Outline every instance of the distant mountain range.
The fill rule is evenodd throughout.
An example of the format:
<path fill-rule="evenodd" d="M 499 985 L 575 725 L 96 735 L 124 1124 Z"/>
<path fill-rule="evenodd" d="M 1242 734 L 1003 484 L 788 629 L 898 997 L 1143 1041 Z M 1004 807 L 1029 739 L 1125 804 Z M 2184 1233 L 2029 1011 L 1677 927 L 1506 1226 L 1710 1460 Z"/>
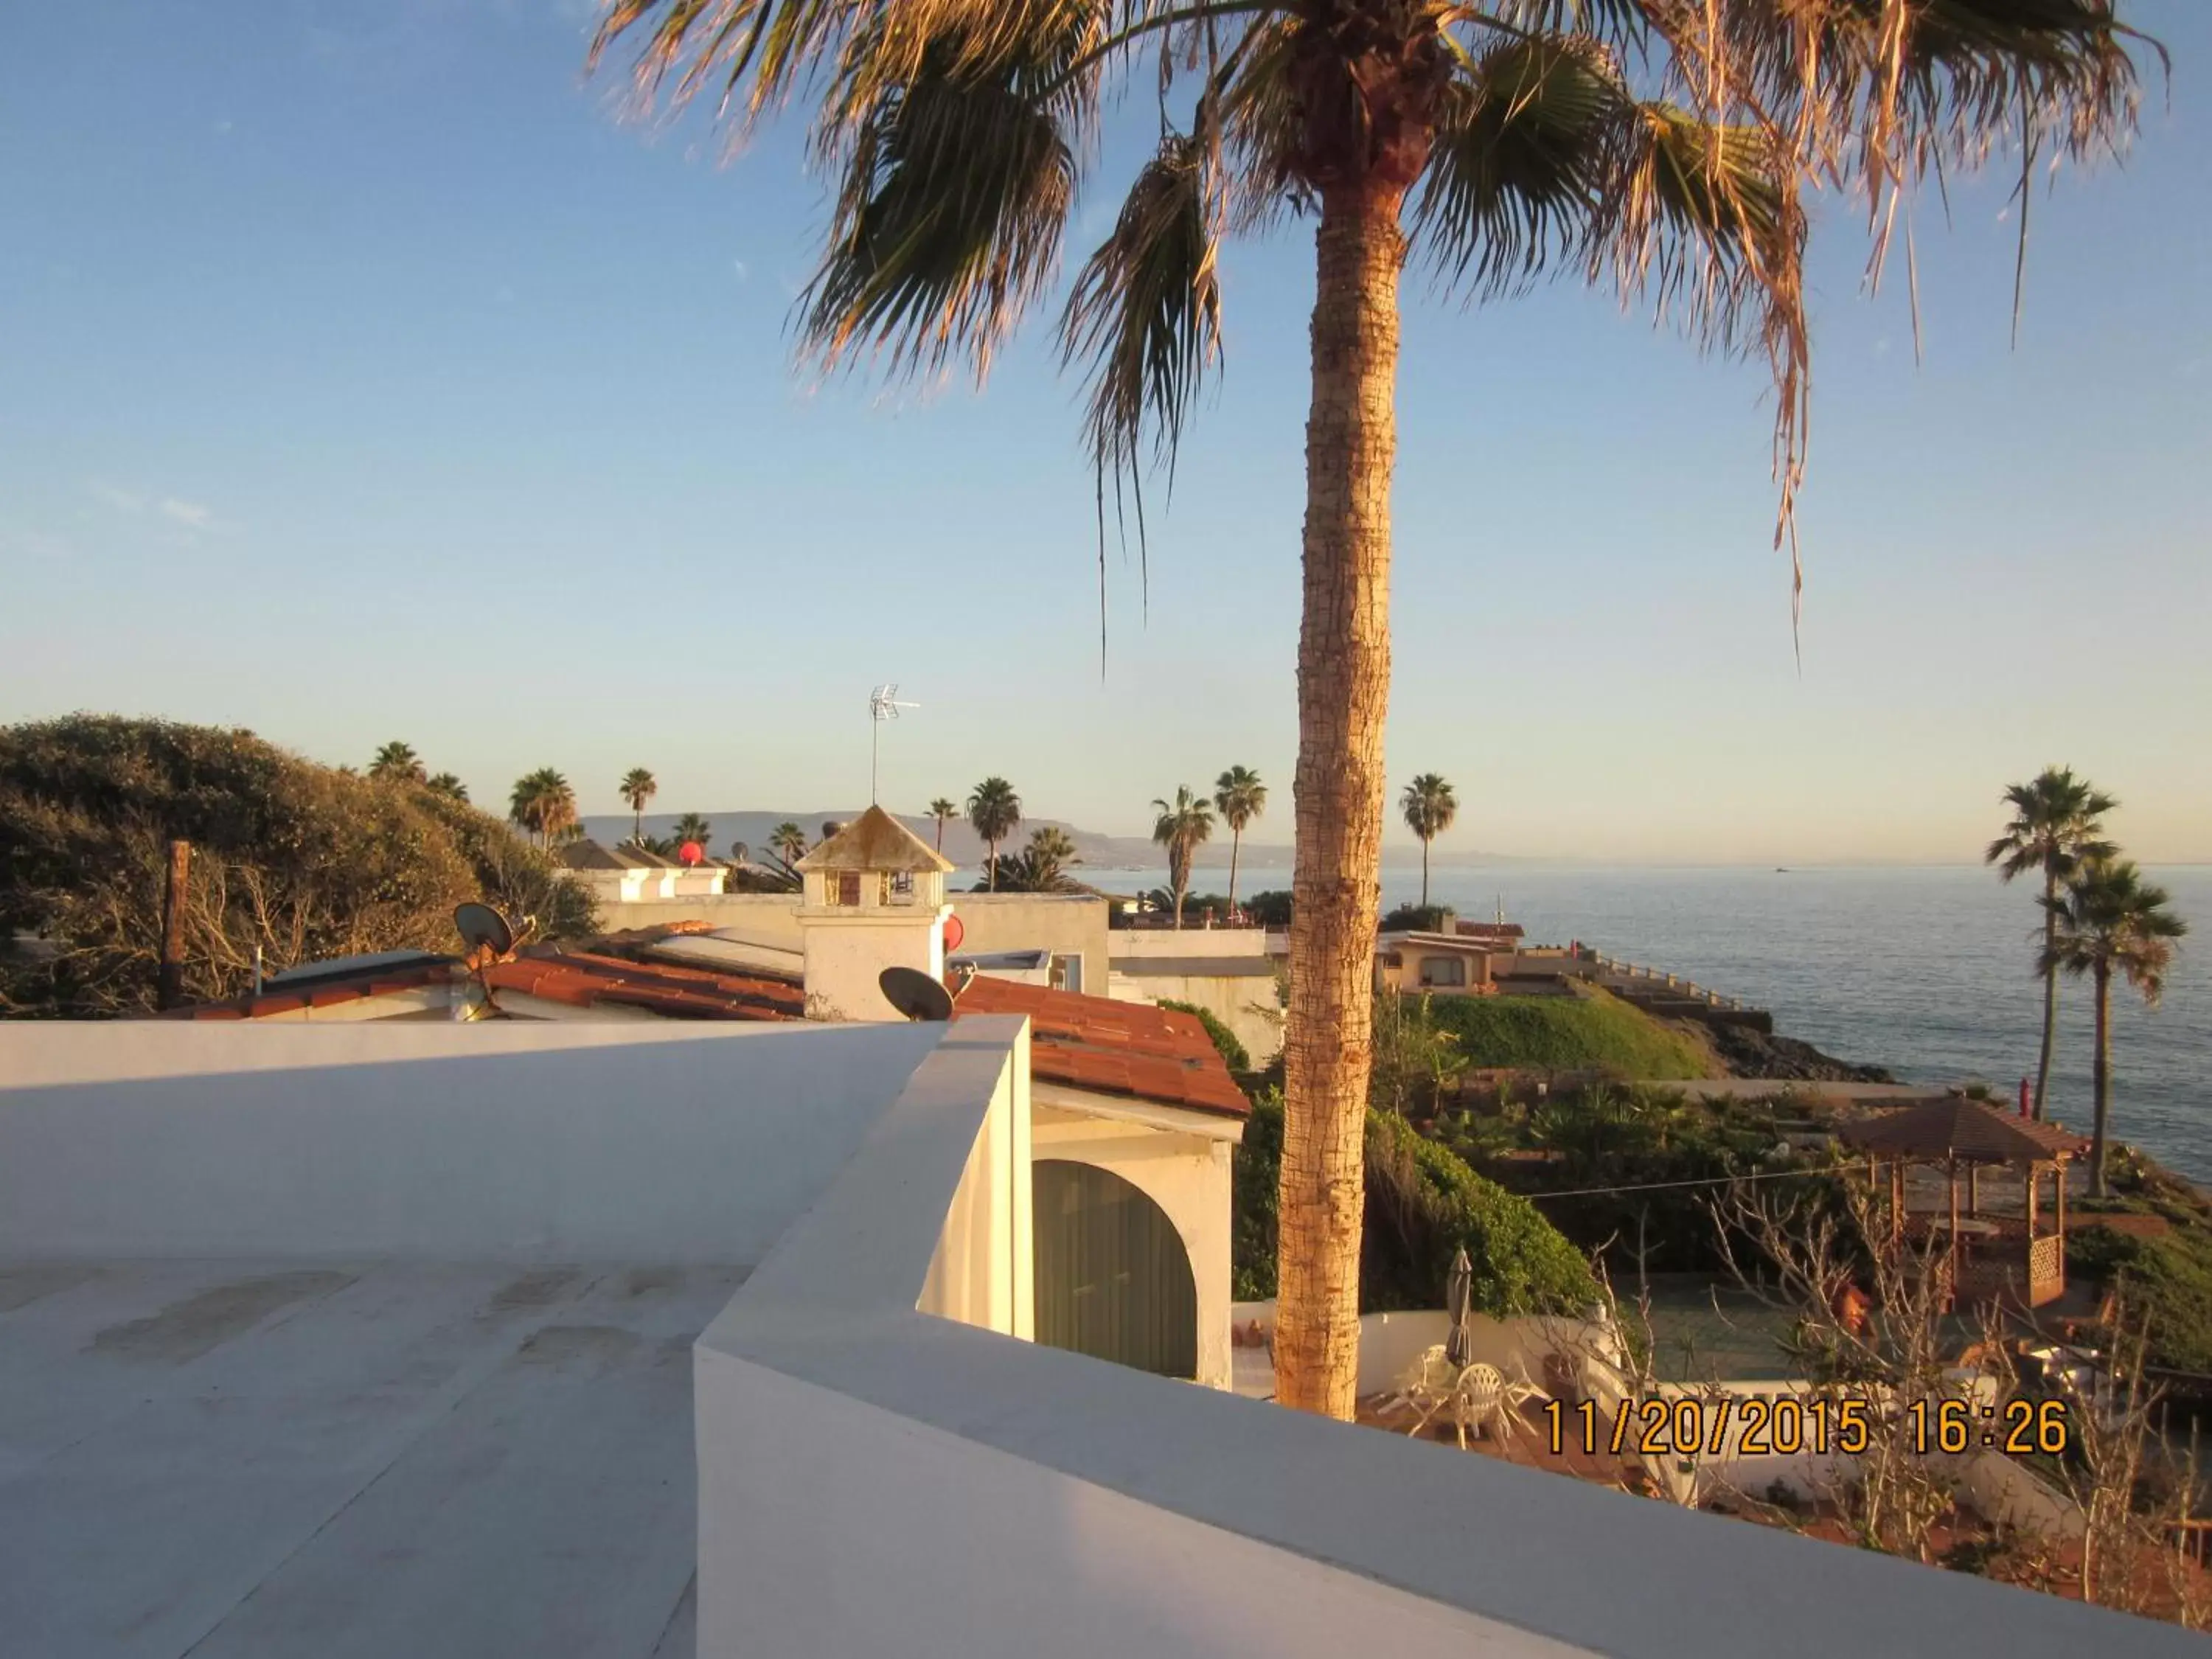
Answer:
<path fill-rule="evenodd" d="M 1157 870 L 1165 863 L 1163 848 L 1146 837 L 1103 836 L 1057 819 L 1025 818 L 1008 847 L 1018 848 L 1036 828 L 1049 825 L 1063 830 L 1074 842 L 1082 862 L 1077 873 L 1097 876 L 1119 870 Z M 799 823 L 811 841 L 820 839 L 825 822 L 848 823 L 862 808 L 799 811 L 733 811 L 703 814 L 712 827 L 708 852 L 725 858 L 738 842 L 757 853 L 765 848 L 775 827 L 787 821 Z M 963 817 L 944 825 L 942 851 L 959 866 L 979 866 L 987 849 Z M 1290 845 L 1246 841 L 1241 854 L 1242 871 L 1279 872 L 1287 879 L 1293 859 Z M 631 815 L 587 815 L 583 821 L 586 835 L 610 847 L 632 835 Z M 1447 851 L 1440 848 L 1432 851 L 1431 863 L 1438 868 L 1520 863 L 1527 860 L 1485 852 Z M 1200 849 L 1196 863 L 1200 870 L 1227 872 L 1231 853 L 1230 838 L 1220 833 L 1218 839 Z M 655 838 L 670 836 L 679 814 L 648 812 L 644 818 L 645 833 Z M 901 819 L 926 842 L 937 844 L 937 823 L 928 817 L 900 813 Z M 1391 847 L 1384 851 L 1387 864 L 1419 863 L 1418 848 Z"/>

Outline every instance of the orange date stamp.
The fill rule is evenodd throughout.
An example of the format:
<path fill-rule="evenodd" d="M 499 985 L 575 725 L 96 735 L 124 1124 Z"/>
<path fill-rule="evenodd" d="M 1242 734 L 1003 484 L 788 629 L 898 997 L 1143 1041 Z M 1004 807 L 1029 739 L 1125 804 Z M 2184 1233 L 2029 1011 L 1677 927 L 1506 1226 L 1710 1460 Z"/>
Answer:
<path fill-rule="evenodd" d="M 1960 1455 L 1978 1449 L 2018 1455 L 2064 1455 L 2072 1447 L 2071 1425 L 2066 1401 L 2014 1398 L 2000 1405 L 1957 1398 L 1915 1401 L 1885 1419 L 1869 1399 L 1788 1395 L 1775 1396 L 1717 1395 L 1623 1401 L 1608 1410 L 1592 1401 L 1548 1401 L 1541 1411 L 1550 1454 L 1650 1457 L 1861 1455 L 1869 1449 L 1878 1431 L 1898 1431 L 1914 1455 Z"/>

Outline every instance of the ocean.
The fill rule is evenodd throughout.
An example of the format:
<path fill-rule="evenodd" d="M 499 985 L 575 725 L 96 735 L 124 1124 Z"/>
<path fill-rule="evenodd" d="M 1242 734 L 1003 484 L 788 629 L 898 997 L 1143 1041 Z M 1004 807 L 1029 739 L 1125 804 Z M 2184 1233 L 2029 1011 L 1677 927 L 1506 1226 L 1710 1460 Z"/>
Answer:
<path fill-rule="evenodd" d="M 1844 1059 L 1881 1065 L 1911 1082 L 1984 1081 L 2009 1095 L 2035 1067 L 2042 1002 L 2033 966 L 2041 915 L 2027 879 L 2006 886 L 1985 866 L 1658 869 L 1514 866 L 1435 870 L 1430 896 L 1468 916 L 1489 917 L 1498 904 L 1538 943 L 1584 942 L 1619 958 L 1668 971 L 1773 1012 L 1777 1030 Z M 2112 1132 L 2201 1184 L 2212 1185 L 2212 865 L 2148 869 L 2191 928 L 2154 1011 L 2124 984 L 2114 988 Z M 2057 1120 L 2086 1134 L 2092 1117 L 2093 990 L 2088 981 L 2062 979 L 2050 1105 Z M 1393 863 L 1384 870 L 1384 908 L 1419 898 L 1419 870 Z M 1163 872 L 1079 871 L 1108 891 L 1164 884 Z M 1289 886 L 1287 871 L 1260 871 L 1239 885 L 1248 890 Z M 1225 872 L 1202 867 L 1199 882 L 1208 891 L 1225 887 Z"/>

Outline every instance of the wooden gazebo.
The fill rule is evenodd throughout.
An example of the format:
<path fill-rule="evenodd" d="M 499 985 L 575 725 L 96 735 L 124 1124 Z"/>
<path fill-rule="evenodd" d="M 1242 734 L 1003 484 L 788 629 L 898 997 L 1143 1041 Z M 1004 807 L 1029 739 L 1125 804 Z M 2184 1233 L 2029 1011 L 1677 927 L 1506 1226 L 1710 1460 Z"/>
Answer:
<path fill-rule="evenodd" d="M 1840 1138 L 1866 1156 L 1878 1191 L 1887 1165 L 1890 1234 L 1894 1241 L 1943 1242 L 1953 1300 L 2014 1299 L 2033 1308 L 2057 1299 L 2064 1291 L 2066 1175 L 2068 1162 L 2086 1151 L 2088 1142 L 2057 1125 L 2019 1117 L 1983 1101 L 1955 1095 L 1844 1125 Z M 2025 1190 L 2024 1215 L 1984 1215 L 1981 1209 L 1980 1171 L 1993 1164 L 2019 1170 Z M 1930 1165 L 1944 1172 L 1948 1203 L 1942 1212 L 1910 1212 L 1905 1203 L 1905 1168 L 1911 1164 Z M 2040 1189 L 2046 1174 L 2052 1180 L 2052 1198 L 2047 1212 L 2040 1203 Z"/>

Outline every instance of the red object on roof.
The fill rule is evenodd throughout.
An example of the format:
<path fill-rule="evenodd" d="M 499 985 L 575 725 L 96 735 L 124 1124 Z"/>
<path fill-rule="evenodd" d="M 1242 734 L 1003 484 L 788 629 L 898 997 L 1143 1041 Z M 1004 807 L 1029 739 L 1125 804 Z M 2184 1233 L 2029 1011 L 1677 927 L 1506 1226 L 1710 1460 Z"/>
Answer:
<path fill-rule="evenodd" d="M 1243 1118 L 1250 1113 L 1248 1102 L 1199 1019 L 1186 1013 L 977 975 L 955 997 L 954 1019 L 974 1014 L 1026 1014 L 1032 1021 L 1031 1068 L 1033 1078 L 1100 1093 L 1125 1096 L 1175 1107 Z"/>
<path fill-rule="evenodd" d="M 953 914 L 946 918 L 944 928 L 944 948 L 947 953 L 957 951 L 964 939 L 964 926 L 957 915 Z"/>
<path fill-rule="evenodd" d="M 696 866 L 705 860 L 705 850 L 702 845 L 696 840 L 687 840 L 679 847 L 678 855 L 681 862 L 687 866 Z"/>

